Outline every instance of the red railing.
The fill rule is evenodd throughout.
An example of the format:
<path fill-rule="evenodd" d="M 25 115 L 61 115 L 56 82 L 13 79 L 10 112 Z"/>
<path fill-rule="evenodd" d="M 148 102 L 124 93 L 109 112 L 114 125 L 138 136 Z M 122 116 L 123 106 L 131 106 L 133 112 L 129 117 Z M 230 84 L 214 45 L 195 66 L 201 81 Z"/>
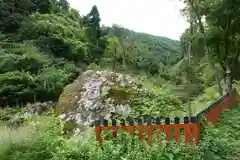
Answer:
<path fill-rule="evenodd" d="M 200 133 L 200 126 L 195 117 L 190 118 L 190 122 L 188 117 L 184 117 L 184 124 L 179 124 L 179 118 L 175 116 L 175 124 L 169 124 L 170 120 L 169 118 L 165 118 L 165 124 L 159 124 L 158 121 L 155 124 L 151 122 L 152 120 L 153 119 L 149 119 L 147 125 L 140 124 L 136 125 L 132 124 L 131 120 L 129 120 L 129 125 L 125 125 L 123 119 L 121 125 L 116 125 L 115 120 L 112 120 L 112 125 L 108 127 L 108 121 L 105 120 L 103 123 L 103 126 L 100 125 L 100 121 L 96 122 L 96 137 L 97 141 L 101 142 L 101 136 L 100 136 L 103 131 L 109 130 L 113 131 L 112 136 L 115 137 L 117 136 L 117 132 L 118 130 L 122 130 L 129 131 L 131 135 L 135 135 L 135 131 L 138 131 L 138 136 L 140 140 L 144 140 L 146 137 L 150 145 L 152 142 L 152 136 L 154 131 L 155 131 L 160 142 L 161 143 L 160 137 L 160 133 L 162 132 L 166 134 L 166 140 L 170 141 L 171 139 L 172 141 L 173 134 L 172 136 L 172 131 L 174 131 L 174 136 L 177 143 L 179 144 L 181 135 L 180 129 L 184 129 L 184 135 L 186 142 L 190 142 L 193 141 L 198 144 Z M 109 135 L 104 137 L 105 140 L 109 139 Z M 139 121 L 141 119 L 138 119 L 138 123 Z"/>
<path fill-rule="evenodd" d="M 206 117 L 207 121 L 212 123 L 214 126 L 218 122 L 220 118 L 220 114 L 226 109 L 230 109 L 234 106 L 239 102 L 239 96 L 235 88 L 232 91 L 221 97 L 208 107 L 193 117 L 183 117 L 183 123 L 180 123 L 180 118 L 176 117 L 173 119 L 174 123 L 170 123 L 172 119 L 168 117 L 164 118 L 156 117 L 157 118 L 150 117 L 143 119 L 140 118 L 136 119 L 132 118 L 124 119 L 120 120 L 120 124 L 117 124 L 117 121 L 113 118 L 110 125 L 108 120 L 96 121 L 95 120 L 96 138 L 97 142 L 102 142 L 101 133 L 104 131 L 112 131 L 112 137 L 117 137 L 117 131 L 120 130 L 128 131 L 131 135 L 135 135 L 136 131 L 138 131 L 138 136 L 140 140 L 144 140 L 147 138 L 148 143 L 151 145 L 153 136 L 153 132 L 155 131 L 158 139 L 161 144 L 160 133 L 165 133 L 167 142 L 168 141 L 172 140 L 174 135 L 177 144 L 180 144 L 181 134 L 181 129 L 184 129 L 184 138 L 186 143 L 194 142 L 196 145 L 199 141 L 200 137 L 200 120 L 202 116 Z M 111 136 L 108 135 L 103 138 L 103 140 L 108 140 Z M 161 121 L 164 120 L 164 123 Z M 172 131 L 174 132 L 172 135 Z"/>
<path fill-rule="evenodd" d="M 212 123 L 215 126 L 220 119 L 220 116 L 222 112 L 226 110 L 230 110 L 232 107 L 237 106 L 237 105 L 239 102 L 239 95 L 236 90 L 237 89 L 233 89 L 232 91 L 219 98 L 219 99 L 214 102 L 208 107 L 199 113 L 198 112 L 197 117 L 201 117 L 202 116 L 206 117 L 207 121 Z"/>

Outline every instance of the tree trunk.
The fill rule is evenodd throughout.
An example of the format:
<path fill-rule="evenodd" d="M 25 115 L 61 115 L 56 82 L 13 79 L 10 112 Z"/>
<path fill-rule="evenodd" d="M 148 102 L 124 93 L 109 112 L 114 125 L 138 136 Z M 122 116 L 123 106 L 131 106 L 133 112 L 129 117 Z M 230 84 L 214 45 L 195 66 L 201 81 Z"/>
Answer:
<path fill-rule="evenodd" d="M 124 50 L 123 49 L 122 62 L 123 68 L 127 67 L 126 66 L 126 55 Z"/>
<path fill-rule="evenodd" d="M 214 63 L 213 62 L 210 56 L 209 51 L 207 47 L 205 42 L 206 42 L 204 39 L 205 43 L 204 41 L 205 45 L 204 43 L 205 48 L 204 46 L 205 49 L 203 50 L 207 51 L 207 55 L 206 53 L 208 61 L 212 71 L 215 72 L 213 74 L 215 78 L 218 88 L 218 91 L 221 96 L 223 95 L 223 90 L 221 85 L 221 81 L 218 75 L 217 70 Z"/>
<path fill-rule="evenodd" d="M 191 40 L 188 45 L 188 67 L 190 67 L 191 63 L 191 57 L 192 47 L 191 49 L 192 45 L 192 40 Z M 189 94 L 188 104 L 188 108 L 189 120 L 192 114 L 191 101 L 191 97 Z M 193 29 L 193 23 L 191 20 L 190 24 L 191 36 L 195 35 L 194 34 Z M 187 73 L 188 81 L 189 85 L 191 85 L 191 80 L 189 71 L 189 69 Z"/>
<path fill-rule="evenodd" d="M 227 72 L 226 83 L 227 87 L 225 88 L 227 88 L 227 92 L 230 92 L 232 89 L 232 84 L 231 71 L 228 65 L 227 68 L 226 74 Z"/>
<path fill-rule="evenodd" d="M 189 96 L 188 99 L 189 97 L 188 102 L 188 108 L 189 120 L 192 114 L 191 101 L 191 97 L 189 94 Z M 188 56 L 188 67 L 190 67 L 191 53 L 191 42 L 189 43 Z M 187 73 L 188 75 L 189 81 L 188 79 L 189 83 L 190 86 L 191 84 L 191 79 L 189 77 L 190 77 L 189 73 Z"/>
<path fill-rule="evenodd" d="M 112 56 L 113 65 L 112 66 L 112 71 L 115 72 L 116 70 L 116 48 L 115 46 L 114 52 Z"/>

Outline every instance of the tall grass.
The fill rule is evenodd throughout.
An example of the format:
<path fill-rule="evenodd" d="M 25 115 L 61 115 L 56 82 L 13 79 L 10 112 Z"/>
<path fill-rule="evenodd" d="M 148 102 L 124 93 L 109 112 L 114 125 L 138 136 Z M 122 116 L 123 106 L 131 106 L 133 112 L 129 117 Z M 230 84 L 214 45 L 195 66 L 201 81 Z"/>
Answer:
<path fill-rule="evenodd" d="M 179 147 L 174 141 L 168 142 L 163 140 L 161 144 L 155 139 L 151 147 L 147 144 L 138 140 L 137 138 L 131 136 L 125 132 L 120 132 L 117 139 L 102 142 L 101 147 L 97 147 L 95 139 L 95 133 L 93 128 L 91 128 L 81 135 L 72 137 L 69 139 L 65 138 L 61 133 L 62 133 L 61 127 L 62 125 L 60 120 L 50 115 L 44 116 L 34 117 L 27 119 L 23 125 L 17 129 L 9 129 L 4 123 L 0 124 L 0 160 L 112 160 L 110 159 L 119 160 L 190 160 L 238 160 L 240 155 L 240 115 L 240 108 L 234 108 L 233 110 L 223 113 L 221 120 L 216 127 L 209 125 L 207 127 L 202 133 L 201 140 L 198 145 L 186 144 L 182 142 Z M 212 94 L 214 89 L 213 87 L 212 89 L 206 90 L 205 96 L 201 97 L 195 101 L 198 105 L 202 100 L 206 105 L 206 102 L 216 96 Z"/>
<path fill-rule="evenodd" d="M 199 145 L 187 144 L 183 142 L 178 146 L 174 141 L 168 142 L 163 140 L 161 144 L 156 139 L 151 146 L 124 132 L 120 132 L 117 139 L 102 142 L 101 147 L 97 147 L 93 129 L 89 129 L 84 135 L 76 136 L 68 139 L 61 135 L 61 122 L 56 118 L 49 116 L 38 117 L 27 120 L 25 125 L 16 130 L 11 130 L 5 126 L 1 125 L 0 130 L 1 139 L 0 154 L 0 160 L 107 160 L 111 159 L 118 160 L 172 160 L 219 160 L 217 159 L 226 160 L 234 160 L 239 155 L 240 151 L 238 151 L 240 144 L 238 138 L 240 135 L 239 129 L 240 123 L 239 116 L 235 117 L 240 111 L 238 108 L 231 111 L 224 113 L 222 123 L 215 128 L 210 126 L 204 131 Z M 233 124 L 233 120 L 238 122 Z"/>
<path fill-rule="evenodd" d="M 28 139 L 33 137 L 34 133 L 35 132 L 28 127 L 29 126 L 25 127 L 21 127 L 15 130 L 12 129 L 3 124 L 1 124 L 0 127 L 0 155 L 5 152 L 8 148 L 15 144 L 18 144 L 25 143 Z"/>

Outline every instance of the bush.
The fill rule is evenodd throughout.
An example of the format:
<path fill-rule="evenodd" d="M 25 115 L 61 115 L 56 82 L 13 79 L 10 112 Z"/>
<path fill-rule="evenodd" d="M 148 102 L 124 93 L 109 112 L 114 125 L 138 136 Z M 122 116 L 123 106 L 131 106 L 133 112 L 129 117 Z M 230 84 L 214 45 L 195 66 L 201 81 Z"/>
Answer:
<path fill-rule="evenodd" d="M 168 92 L 166 91 L 164 91 L 160 93 L 156 93 L 152 91 L 148 90 L 150 91 L 141 91 L 138 95 L 134 102 L 133 101 L 132 106 L 134 111 L 134 115 L 139 116 L 145 115 L 162 116 L 170 116 L 174 112 L 177 110 L 182 110 L 180 104 L 181 106 L 179 99 Z"/>
<path fill-rule="evenodd" d="M 69 64 L 65 64 L 67 65 L 64 65 L 63 69 L 58 69 L 54 67 L 44 69 L 37 75 L 35 79 L 35 83 L 37 84 L 36 91 L 36 95 L 37 99 L 44 101 L 51 100 L 57 100 L 59 96 L 62 92 L 63 88 L 68 84 L 74 81 L 80 73 L 81 71 L 75 67 L 76 66 Z"/>
<path fill-rule="evenodd" d="M 57 100 L 63 89 L 66 85 L 74 81 L 76 77 L 82 72 L 69 62 L 68 64 L 64 64 L 62 68 L 57 68 L 53 67 L 47 68 L 40 70 L 37 75 L 32 75 L 27 72 L 13 71 L 15 72 L 7 72 L 3 74 L 0 74 L 0 106 L 4 106 L 9 105 L 11 106 L 17 104 L 26 104 L 27 102 L 42 101 L 52 100 L 53 101 Z"/>
<path fill-rule="evenodd" d="M 67 17 L 63 14 L 57 13 L 59 14 L 37 14 L 37 13 L 30 16 L 23 24 L 20 31 L 20 35 L 21 39 L 26 40 L 34 40 L 43 51 L 48 52 L 53 54 L 57 57 L 62 57 L 66 58 L 70 60 L 80 61 L 84 61 L 86 57 L 88 48 L 86 43 L 86 39 L 84 31 L 80 25 L 71 19 Z"/>
<path fill-rule="evenodd" d="M 3 74 L 0 74 L 0 106 L 13 105 L 14 105 L 26 102 L 31 101 L 34 99 L 34 88 L 36 87 L 36 83 L 34 81 L 34 77 L 32 76 L 28 73 L 16 71 L 12 72 L 7 72 Z"/>
<path fill-rule="evenodd" d="M 25 126 L 19 128 L 19 130 L 10 130 L 5 127 L 0 127 L 1 131 L 0 132 L 1 137 L 0 142 L 5 144 L 0 146 L 0 154 L 1 160 L 65 160 L 69 159 L 74 160 L 84 159 L 95 160 L 107 160 L 111 159 L 122 160 L 129 160 L 140 159 L 153 160 L 157 159 L 162 160 L 174 159 L 179 160 L 223 160 L 238 159 L 240 151 L 240 143 L 239 138 L 240 134 L 239 129 L 240 121 L 238 116 L 240 109 L 236 107 L 234 110 L 224 113 L 222 117 L 224 123 L 219 123 L 216 128 L 210 125 L 202 132 L 202 139 L 198 145 L 190 144 L 186 144 L 182 138 L 182 142 L 179 147 L 174 140 L 170 142 L 163 140 L 161 145 L 156 139 L 153 139 L 153 143 L 151 147 L 144 142 L 142 142 L 136 137 L 132 137 L 126 132 L 118 132 L 118 136 L 116 139 L 103 142 L 101 147 L 96 147 L 95 136 L 89 132 L 88 138 L 79 136 L 69 139 L 65 139 L 61 134 L 61 122 L 56 118 L 48 116 L 38 117 L 32 118 L 25 122 Z M 104 132 L 105 135 L 110 133 Z M 166 137 L 162 136 L 162 140 Z M 233 120 L 236 123 L 232 123 Z"/>
<path fill-rule="evenodd" d="M 45 66 L 49 65 L 50 62 L 51 64 L 51 59 L 50 59 L 45 55 L 41 54 L 39 50 L 31 44 L 18 44 L 14 43 L 11 45 L 5 46 L 5 48 L 3 50 L 3 54 L 0 55 L 0 73 L 10 72 L 15 71 L 23 71 L 30 72 L 34 74 L 36 74 L 38 70 L 44 67 Z"/>

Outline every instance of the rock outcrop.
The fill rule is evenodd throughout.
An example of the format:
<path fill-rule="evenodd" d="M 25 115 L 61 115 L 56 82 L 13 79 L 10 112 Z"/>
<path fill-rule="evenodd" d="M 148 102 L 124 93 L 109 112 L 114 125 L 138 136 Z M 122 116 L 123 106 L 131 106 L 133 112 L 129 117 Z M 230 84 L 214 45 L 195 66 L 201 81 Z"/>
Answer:
<path fill-rule="evenodd" d="M 25 112 L 24 116 L 26 117 L 37 116 L 43 114 L 45 112 L 50 111 L 54 108 L 55 104 L 55 103 L 51 101 L 47 101 L 45 102 L 38 102 L 33 104 L 29 104 L 29 106 L 26 106 L 29 108 L 27 112 Z"/>
<path fill-rule="evenodd" d="M 55 103 L 51 101 L 48 101 L 44 102 L 39 102 L 32 104 L 27 104 L 26 108 L 22 111 L 15 114 L 11 116 L 7 122 L 7 125 L 12 128 L 17 128 L 22 124 L 24 123 L 25 119 L 30 117 L 42 115 L 43 114 L 50 111 L 54 111 L 53 108 L 54 110 Z"/>
<path fill-rule="evenodd" d="M 71 134 L 80 132 L 84 131 L 87 127 L 92 125 L 94 121 L 102 118 L 109 119 L 118 116 L 126 116 L 131 113 L 131 104 L 134 100 L 138 93 L 141 89 L 136 80 L 135 80 L 129 76 L 113 72 L 105 71 L 99 71 L 95 72 L 90 70 L 88 70 L 78 77 L 73 83 L 66 86 L 62 94 L 60 95 L 59 100 L 56 106 L 56 113 L 65 123 L 64 127 L 65 131 Z"/>

